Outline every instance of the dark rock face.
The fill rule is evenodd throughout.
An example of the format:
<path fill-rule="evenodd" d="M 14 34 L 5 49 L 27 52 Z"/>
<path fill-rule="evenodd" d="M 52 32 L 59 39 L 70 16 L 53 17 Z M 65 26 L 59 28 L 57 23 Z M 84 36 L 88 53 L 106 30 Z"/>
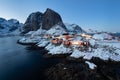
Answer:
<path fill-rule="evenodd" d="M 74 27 L 73 32 L 76 33 L 82 33 L 80 32 L 85 33 L 85 31 L 78 25 L 72 24 L 73 27 L 74 25 L 73 29 Z"/>
<path fill-rule="evenodd" d="M 45 13 L 43 15 L 43 29 L 48 30 L 53 26 L 56 24 L 63 22 L 62 21 L 61 16 L 56 12 L 50 9 L 47 9 Z"/>
<path fill-rule="evenodd" d="M 61 64 L 58 64 L 50 68 L 46 71 L 46 73 L 48 80 L 101 80 L 99 79 L 98 78 L 96 73 L 93 72 L 95 71 L 90 70 L 86 64 L 82 63 L 71 63 L 65 64 L 59 63 Z"/>
<path fill-rule="evenodd" d="M 30 31 L 34 31 L 38 30 L 41 26 L 42 23 L 42 29 L 48 30 L 53 26 L 57 24 L 59 24 L 63 27 L 65 28 L 64 24 L 63 23 L 60 15 L 56 12 L 50 9 L 47 9 L 44 13 L 38 12 L 37 12 L 30 14 L 25 23 L 23 28 L 23 30 L 24 28 L 23 33 L 26 33 Z"/>
<path fill-rule="evenodd" d="M 23 33 L 26 33 L 30 31 L 34 31 L 40 28 L 40 24 L 42 23 L 42 15 L 44 15 L 40 12 L 36 12 L 31 14 L 30 14 L 27 19 L 24 25 L 23 29 Z"/>
<path fill-rule="evenodd" d="M 79 25 L 75 24 L 71 24 L 65 23 L 65 25 L 67 29 L 67 31 L 74 34 L 81 33 L 86 33 Z"/>
<path fill-rule="evenodd" d="M 98 58 L 94 58 L 89 62 L 93 62 L 93 63 L 98 66 L 93 70 L 89 68 L 88 64 L 85 63 L 83 59 L 83 61 L 79 60 L 81 61 L 76 60 L 78 61 L 71 61 L 70 63 L 70 61 L 67 63 L 59 63 L 49 68 L 45 71 L 45 74 L 47 78 L 47 80 L 120 80 L 120 62 L 110 61 L 112 60 L 106 61 L 102 60 Z"/>

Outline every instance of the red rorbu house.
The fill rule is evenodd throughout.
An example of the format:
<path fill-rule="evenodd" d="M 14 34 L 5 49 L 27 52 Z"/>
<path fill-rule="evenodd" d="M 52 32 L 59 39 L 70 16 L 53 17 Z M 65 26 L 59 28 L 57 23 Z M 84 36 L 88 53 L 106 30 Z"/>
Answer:
<path fill-rule="evenodd" d="M 55 38 L 54 40 L 53 38 L 51 42 L 55 44 L 61 44 L 63 40 L 61 39 Z"/>
<path fill-rule="evenodd" d="M 52 41 L 51 42 L 55 44 L 63 44 L 69 46 L 75 45 L 82 46 L 89 46 L 91 44 L 89 42 L 85 41 L 74 41 L 74 39 L 72 39 L 72 35 L 64 35 L 62 36 L 57 36 L 56 38 L 52 39 Z M 64 39 L 66 40 L 63 40 Z"/>
<path fill-rule="evenodd" d="M 66 40 L 62 42 L 64 45 L 69 45 L 67 46 L 71 45 L 71 42 L 69 40 Z"/>
<path fill-rule="evenodd" d="M 73 45 L 84 46 L 89 46 L 90 45 L 89 42 L 85 41 L 71 41 L 72 46 Z"/>
<path fill-rule="evenodd" d="M 72 41 L 67 40 L 63 41 L 64 46 L 65 45 L 70 45 L 68 46 L 72 45 L 85 46 L 89 46 L 91 44 L 89 42 L 77 41 Z"/>

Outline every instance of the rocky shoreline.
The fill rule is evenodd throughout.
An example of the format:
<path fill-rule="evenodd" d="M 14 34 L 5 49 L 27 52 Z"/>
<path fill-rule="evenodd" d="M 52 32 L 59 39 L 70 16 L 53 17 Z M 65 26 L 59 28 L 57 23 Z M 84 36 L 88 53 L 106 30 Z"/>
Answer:
<path fill-rule="evenodd" d="M 33 45 L 37 44 L 37 42 L 33 43 L 34 42 L 25 43 L 21 42 L 18 40 L 17 39 L 17 43 L 23 45 L 28 45 L 35 46 Z"/>
<path fill-rule="evenodd" d="M 113 62 L 111 61 L 105 62 L 101 60 L 96 58 L 98 60 L 93 62 L 95 62 L 96 65 L 97 63 L 97 68 L 96 68 L 93 70 L 89 68 L 88 64 L 87 64 L 83 61 L 79 62 L 74 61 L 66 63 L 59 63 L 46 70 L 45 74 L 47 78 L 47 80 L 120 80 L 120 62 Z"/>
<path fill-rule="evenodd" d="M 46 76 L 47 80 L 120 80 L 120 62 L 109 60 L 111 59 L 107 60 L 103 60 L 99 58 L 95 57 L 94 57 L 90 60 L 86 60 L 81 57 L 82 58 L 73 58 L 68 56 L 71 54 L 60 54 L 52 55 L 47 53 L 48 51 L 44 49 L 46 48 L 40 47 L 38 48 L 38 47 L 34 45 L 34 46 L 30 44 L 28 45 L 31 45 L 31 49 L 37 49 L 41 50 L 43 54 L 43 57 L 48 58 L 61 58 L 63 61 L 62 62 L 52 66 L 50 68 L 46 69 L 44 75 Z M 93 63 L 98 67 L 96 67 L 93 69 L 91 69 L 87 63 L 84 61 L 88 61 Z"/>

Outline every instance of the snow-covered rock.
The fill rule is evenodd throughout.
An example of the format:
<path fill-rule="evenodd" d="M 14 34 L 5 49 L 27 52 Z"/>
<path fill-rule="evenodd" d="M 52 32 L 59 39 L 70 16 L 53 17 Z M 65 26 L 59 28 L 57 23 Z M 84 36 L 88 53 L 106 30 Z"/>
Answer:
<path fill-rule="evenodd" d="M 59 25 L 56 25 L 54 26 L 46 32 L 47 34 L 56 35 L 61 35 L 67 31 Z"/>
<path fill-rule="evenodd" d="M 37 42 L 41 41 L 41 37 L 25 37 L 21 39 L 20 38 L 19 43 L 27 44 L 32 43 L 39 43 Z"/>
<path fill-rule="evenodd" d="M 41 41 L 36 45 L 39 47 L 45 47 L 51 42 L 49 40 L 41 39 Z"/>
<path fill-rule="evenodd" d="M 49 44 L 44 48 L 49 51 L 50 50 L 54 48 L 56 46 L 51 43 Z"/>
<path fill-rule="evenodd" d="M 38 31 L 32 32 L 34 33 L 30 36 L 38 36 L 42 34 L 45 34 L 46 32 L 46 30 L 40 29 L 36 30 Z"/>
<path fill-rule="evenodd" d="M 45 41 L 44 40 L 46 41 L 44 38 L 45 38 L 44 35 L 45 33 L 46 35 L 46 30 L 44 30 L 40 28 L 41 29 L 39 29 L 36 31 L 29 31 L 28 33 L 24 34 L 26 37 L 19 40 L 19 42 L 24 44 L 27 43 L 39 43 L 38 46 L 39 48 L 40 46 L 43 47 L 43 43 L 41 43 Z M 50 41 L 47 41 L 47 43 L 48 42 Z M 46 43 L 46 42 L 45 42 L 45 43 Z"/>
<path fill-rule="evenodd" d="M 89 41 L 91 43 L 89 44 L 93 46 L 97 43 L 96 42 L 95 40 L 91 38 Z"/>
<path fill-rule="evenodd" d="M 28 36 L 30 36 L 36 31 L 29 31 L 29 32 L 24 35 Z"/>
<path fill-rule="evenodd" d="M 80 52 L 78 49 L 74 49 L 72 55 L 71 53 L 70 57 L 78 58 L 83 57 L 85 56 L 84 52 Z"/>
<path fill-rule="evenodd" d="M 57 54 L 69 54 L 73 51 L 69 48 L 67 48 L 62 44 L 59 46 L 55 46 L 51 48 L 49 48 L 49 50 L 48 54 L 54 55 Z"/>
<path fill-rule="evenodd" d="M 90 69 L 95 69 L 97 66 L 95 64 L 88 61 L 85 61 L 86 64 L 88 64 Z"/>

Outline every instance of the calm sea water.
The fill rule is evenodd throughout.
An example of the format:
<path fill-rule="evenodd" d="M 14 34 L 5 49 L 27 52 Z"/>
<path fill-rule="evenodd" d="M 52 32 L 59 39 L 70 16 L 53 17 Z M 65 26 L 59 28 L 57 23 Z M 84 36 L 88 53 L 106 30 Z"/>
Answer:
<path fill-rule="evenodd" d="M 26 46 L 23 46 L 16 43 L 16 42 L 18 39 L 18 37 L 2 37 L 4 38 L 0 38 L 0 80 L 45 80 L 44 71 L 49 67 L 57 63 L 58 61 L 59 63 L 59 60 L 54 58 L 55 59 L 49 58 L 44 58 L 41 53 L 41 51 L 35 50 L 28 50 L 27 51 Z"/>

